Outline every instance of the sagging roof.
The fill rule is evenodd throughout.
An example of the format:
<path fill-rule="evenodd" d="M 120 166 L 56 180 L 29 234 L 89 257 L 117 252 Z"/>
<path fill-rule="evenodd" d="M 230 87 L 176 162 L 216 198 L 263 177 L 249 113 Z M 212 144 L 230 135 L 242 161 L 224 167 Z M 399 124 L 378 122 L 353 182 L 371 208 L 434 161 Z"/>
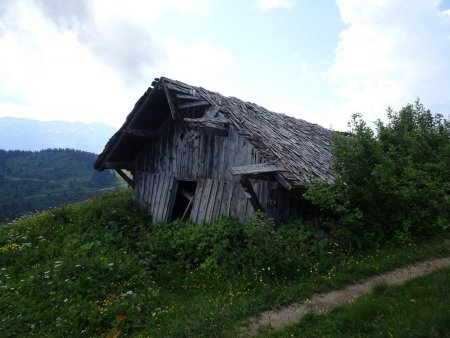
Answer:
<path fill-rule="evenodd" d="M 104 151 L 99 155 L 95 165 L 95 169 L 117 168 L 126 169 L 132 168 L 137 154 L 145 143 L 140 136 L 144 133 L 150 134 L 158 132 L 159 127 L 169 114 L 189 128 L 182 114 L 183 109 L 204 106 L 208 106 L 216 112 L 220 111 L 229 124 L 237 131 L 239 135 L 251 143 L 254 147 L 267 162 L 283 169 L 277 174 L 281 180 L 285 180 L 285 186 L 295 187 L 302 186 L 312 178 L 331 181 L 335 178 L 331 168 L 332 156 L 330 151 L 332 131 L 314 124 L 282 114 L 275 113 L 253 103 L 243 101 L 233 97 L 226 97 L 218 93 L 212 92 L 202 88 L 188 85 L 181 82 L 162 77 L 155 79 L 151 86 L 137 102 L 123 125 L 113 136 L 106 145 Z"/>

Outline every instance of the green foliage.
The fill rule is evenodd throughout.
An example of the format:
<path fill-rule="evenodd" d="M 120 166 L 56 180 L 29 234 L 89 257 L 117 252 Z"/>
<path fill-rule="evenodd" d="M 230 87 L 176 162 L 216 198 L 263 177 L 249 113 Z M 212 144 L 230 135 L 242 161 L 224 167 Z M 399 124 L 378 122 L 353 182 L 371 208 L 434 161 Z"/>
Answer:
<path fill-rule="evenodd" d="M 321 182 L 312 183 L 305 197 L 321 208 L 327 217 L 321 220 L 323 227 L 341 240 L 361 247 L 370 243 L 379 243 L 392 235 L 407 240 L 410 236 L 428 234 L 439 229 L 448 229 L 450 221 L 450 123 L 440 115 L 433 115 L 418 101 L 413 105 L 408 105 L 398 112 L 388 110 L 388 124 L 378 121 L 376 125 L 376 133 L 363 121 L 360 115 L 355 115 L 351 123 L 352 133 L 348 135 L 337 133 L 334 136 L 333 154 L 335 158 L 334 169 L 337 175 L 336 181 L 331 185 Z"/>
<path fill-rule="evenodd" d="M 151 271 L 142 268 L 138 257 L 129 248 L 127 240 L 118 235 L 116 231 L 108 229 L 108 222 L 125 223 L 129 221 L 144 224 L 147 216 L 131 205 L 130 193 L 114 192 L 86 203 L 49 210 L 32 217 L 25 217 L 0 228 L 0 311 L 1 315 L 0 330 L 3 336 L 81 336 L 104 335 L 115 326 L 120 326 L 123 331 L 131 332 L 139 328 L 157 306 L 156 299 L 158 292 L 150 275 Z M 127 320 L 121 323 L 117 320 L 116 315 L 126 315 Z"/>
<path fill-rule="evenodd" d="M 102 190 L 118 186 L 119 182 L 116 176 L 111 171 L 98 172 L 93 169 L 93 164 L 96 158 L 96 154 L 70 149 L 49 149 L 36 152 L 26 151 L 8 151 L 0 150 L 0 221 L 13 219 L 27 213 L 35 212 L 66 203 L 74 203 L 88 198 L 97 193 L 101 193 Z"/>
<path fill-rule="evenodd" d="M 189 222 L 176 221 L 169 224 L 160 223 L 153 226 L 148 236 L 139 244 L 147 247 L 153 254 L 154 259 L 152 263 L 156 266 L 176 264 L 183 270 L 206 269 L 224 277 L 236 275 L 244 276 L 253 281 L 255 273 L 259 275 L 263 270 L 267 278 L 276 279 L 293 276 L 293 271 L 309 269 L 323 256 L 329 256 L 336 249 L 328 239 L 322 236 L 309 223 L 304 223 L 299 220 L 277 227 L 261 213 L 254 213 L 243 225 L 230 218 L 222 218 L 211 224 L 196 225 Z"/>

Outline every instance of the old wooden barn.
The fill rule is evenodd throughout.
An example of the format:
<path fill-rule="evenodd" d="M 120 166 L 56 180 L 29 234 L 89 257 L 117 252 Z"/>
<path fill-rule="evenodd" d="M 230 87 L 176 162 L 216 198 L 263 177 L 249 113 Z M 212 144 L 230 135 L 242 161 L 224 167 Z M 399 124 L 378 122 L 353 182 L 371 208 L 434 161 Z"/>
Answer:
<path fill-rule="evenodd" d="M 195 222 L 210 221 L 221 215 L 227 215 L 243 220 L 256 210 L 261 210 L 278 222 L 283 221 L 295 214 L 302 212 L 302 201 L 298 199 L 298 192 L 311 177 L 326 180 L 332 180 L 330 147 L 331 131 L 317 125 L 298 119 L 269 111 L 253 103 L 245 102 L 233 97 L 225 97 L 217 93 L 162 77 L 155 80 L 152 85 L 137 102 L 121 128 L 114 134 L 95 163 L 96 170 L 115 169 L 134 189 L 133 198 L 146 207 L 154 221 L 170 221 L 177 218 L 190 218 Z M 132 174 L 132 180 L 126 176 L 122 170 L 129 170 Z"/>

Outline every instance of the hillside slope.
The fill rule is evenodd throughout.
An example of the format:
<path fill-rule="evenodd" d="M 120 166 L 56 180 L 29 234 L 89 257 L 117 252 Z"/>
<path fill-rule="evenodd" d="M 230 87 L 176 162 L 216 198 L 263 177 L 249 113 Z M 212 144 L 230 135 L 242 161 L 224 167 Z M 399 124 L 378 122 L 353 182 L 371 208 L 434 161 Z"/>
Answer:
<path fill-rule="evenodd" d="M 130 190 L 110 192 L 91 200 L 45 211 L 32 217 L 26 217 L 0 227 L 0 331 L 4 337 L 103 337 L 107 336 L 180 337 L 236 337 L 235 329 L 247 318 L 265 310 L 307 298 L 315 293 L 339 288 L 358 279 L 441 254 L 449 255 L 450 247 L 442 241 L 449 235 L 438 234 L 437 239 L 413 243 L 390 242 L 379 248 L 350 253 L 315 232 L 315 227 L 296 221 L 274 228 L 268 220 L 255 217 L 242 224 L 230 219 L 223 219 L 211 224 L 194 225 L 188 222 L 173 222 L 169 224 L 149 224 L 147 215 L 132 203 Z"/>
<path fill-rule="evenodd" d="M 114 187 L 120 183 L 115 175 L 109 171 L 100 173 L 93 169 L 93 164 L 96 158 L 96 154 L 70 149 L 48 149 L 39 152 L 23 151 L 8 151 L 0 150 L 0 221 L 12 219 L 29 212 L 34 212 L 57 206 L 63 203 L 74 203 L 87 198 L 100 191 Z"/>

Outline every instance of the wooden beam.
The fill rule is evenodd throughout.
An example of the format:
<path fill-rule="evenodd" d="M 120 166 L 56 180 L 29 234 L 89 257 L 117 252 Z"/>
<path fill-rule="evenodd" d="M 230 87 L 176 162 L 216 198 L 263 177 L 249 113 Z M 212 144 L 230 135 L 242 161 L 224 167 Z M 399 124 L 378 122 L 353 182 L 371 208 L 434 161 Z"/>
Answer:
<path fill-rule="evenodd" d="M 292 189 L 292 185 L 279 173 L 275 173 L 275 178 L 286 190 L 290 190 Z"/>
<path fill-rule="evenodd" d="M 135 185 L 133 180 L 120 169 L 115 169 L 115 170 L 126 182 L 130 187 L 134 189 Z"/>
<path fill-rule="evenodd" d="M 107 169 L 121 169 L 132 170 L 136 167 L 135 163 L 131 162 L 120 162 L 106 161 L 104 164 L 104 168 Z"/>
<path fill-rule="evenodd" d="M 182 216 L 181 221 L 184 221 L 186 218 L 188 214 L 192 208 L 193 203 L 194 199 L 195 198 L 191 198 L 189 201 L 189 202 Z"/>
<path fill-rule="evenodd" d="M 191 124 L 196 124 L 211 123 L 220 124 L 218 123 L 225 124 L 229 124 L 230 122 L 226 118 L 220 117 L 203 117 L 201 118 L 184 118 L 185 121 Z"/>
<path fill-rule="evenodd" d="M 127 133 L 137 137 L 148 138 L 146 139 L 153 138 L 157 138 L 161 136 L 161 131 L 159 130 L 145 130 L 130 128 L 129 127 L 126 131 Z"/>
<path fill-rule="evenodd" d="M 191 200 L 194 196 L 195 195 L 191 192 L 183 188 L 179 188 L 181 189 L 179 190 L 180 194 L 184 196 L 186 199 Z"/>
<path fill-rule="evenodd" d="M 213 105 L 207 109 L 203 116 L 203 118 L 215 118 L 220 110 L 221 110 L 221 107 L 219 106 L 215 106 Z"/>
<path fill-rule="evenodd" d="M 259 210 L 263 212 L 265 211 L 260 202 L 249 180 L 246 176 L 242 176 L 240 181 L 242 186 L 245 193 L 248 193 L 250 202 L 252 205 L 254 210 L 257 211 Z"/>
<path fill-rule="evenodd" d="M 176 94 L 176 98 L 178 99 L 185 100 L 201 100 L 201 98 L 195 96 L 183 94 Z"/>
<path fill-rule="evenodd" d="M 216 135 L 221 136 L 228 136 L 228 131 L 229 131 L 228 127 L 226 127 L 214 124 L 207 123 L 200 129 L 204 132 L 208 134 Z"/>
<path fill-rule="evenodd" d="M 202 106 L 209 105 L 210 105 L 210 103 L 206 101 L 202 100 L 197 100 L 199 101 L 190 102 L 178 105 L 178 109 L 185 109 Z"/>
<path fill-rule="evenodd" d="M 175 120 L 177 116 L 177 111 L 173 99 L 169 90 L 168 89 L 168 83 L 167 85 L 164 81 L 163 83 L 163 86 L 166 96 L 170 110 L 173 120 Z"/>
<path fill-rule="evenodd" d="M 184 120 L 189 126 L 191 130 L 197 130 L 195 131 L 211 134 L 222 136 L 228 136 L 228 127 L 229 121 L 225 119 L 221 118 L 185 118 Z"/>
<path fill-rule="evenodd" d="M 164 86 L 171 90 L 181 93 L 187 94 L 191 94 L 191 90 L 187 88 L 181 87 L 171 83 L 165 82 L 164 81 Z"/>
<path fill-rule="evenodd" d="M 254 175 L 271 173 L 283 171 L 287 171 L 285 169 L 277 165 L 265 163 L 261 163 L 263 164 L 256 164 L 244 166 L 236 167 L 232 167 L 231 170 L 232 175 Z"/>

